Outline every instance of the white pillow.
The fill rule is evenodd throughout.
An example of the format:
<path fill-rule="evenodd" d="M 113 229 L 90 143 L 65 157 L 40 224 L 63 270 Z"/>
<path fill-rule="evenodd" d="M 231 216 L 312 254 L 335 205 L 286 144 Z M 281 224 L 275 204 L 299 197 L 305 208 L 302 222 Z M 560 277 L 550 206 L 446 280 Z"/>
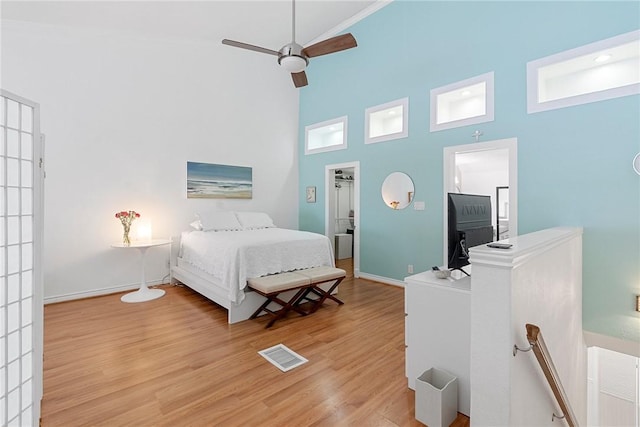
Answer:
<path fill-rule="evenodd" d="M 233 212 L 212 212 L 214 213 L 202 214 L 199 216 L 203 231 L 216 231 L 237 230 L 241 230 L 242 226 Z"/>
<path fill-rule="evenodd" d="M 260 212 L 236 212 L 237 218 L 242 226 L 244 230 L 251 229 L 256 229 L 276 227 L 268 214 Z"/>
<path fill-rule="evenodd" d="M 197 231 L 202 231 L 203 229 L 202 224 L 200 219 L 200 215 L 196 213 L 195 216 L 196 219 L 188 225 L 192 228 Z"/>

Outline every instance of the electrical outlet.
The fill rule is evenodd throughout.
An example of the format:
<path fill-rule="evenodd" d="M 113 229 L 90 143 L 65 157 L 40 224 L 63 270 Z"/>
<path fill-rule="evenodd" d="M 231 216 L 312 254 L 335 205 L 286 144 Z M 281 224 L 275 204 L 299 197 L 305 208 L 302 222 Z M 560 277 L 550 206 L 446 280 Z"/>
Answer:
<path fill-rule="evenodd" d="M 413 273 L 414 271 L 413 265 L 409 264 L 408 267 L 408 273 Z"/>

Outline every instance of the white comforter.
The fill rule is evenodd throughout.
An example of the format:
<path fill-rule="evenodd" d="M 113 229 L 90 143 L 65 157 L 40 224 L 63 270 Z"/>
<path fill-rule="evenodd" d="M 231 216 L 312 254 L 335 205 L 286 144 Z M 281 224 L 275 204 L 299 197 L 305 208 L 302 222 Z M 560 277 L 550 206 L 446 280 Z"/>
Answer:
<path fill-rule="evenodd" d="M 243 299 L 247 279 L 287 271 L 318 266 L 334 266 L 334 258 L 330 241 L 326 236 L 315 233 L 277 228 L 240 231 L 195 231 L 182 233 L 180 255 L 183 260 L 213 276 L 220 281 L 221 285 L 227 287 L 230 301 L 239 304 Z"/>

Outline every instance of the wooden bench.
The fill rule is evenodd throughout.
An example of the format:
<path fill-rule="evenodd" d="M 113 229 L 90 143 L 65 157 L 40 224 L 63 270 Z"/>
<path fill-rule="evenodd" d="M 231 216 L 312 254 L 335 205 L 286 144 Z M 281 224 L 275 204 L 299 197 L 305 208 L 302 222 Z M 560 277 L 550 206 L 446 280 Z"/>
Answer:
<path fill-rule="evenodd" d="M 254 319 L 264 311 L 272 315 L 272 319 L 267 323 L 266 328 L 271 327 L 279 319 L 283 318 L 289 311 L 294 311 L 304 316 L 315 312 L 323 304 L 326 299 L 330 299 L 341 305 L 343 302 L 331 294 L 342 280 L 347 276 L 345 270 L 326 266 L 320 266 L 307 269 L 281 273 L 249 279 L 248 286 L 259 294 L 267 298 L 265 302 L 253 313 L 250 319 Z M 278 295 L 288 291 L 296 291 L 292 297 L 285 301 Z M 312 302 L 311 307 L 306 311 L 299 305 L 305 302 Z M 277 304 L 282 308 L 274 311 L 267 307 L 273 302 Z M 334 282 L 326 291 L 318 286 L 332 281 Z M 312 299 L 311 295 L 317 297 Z"/>

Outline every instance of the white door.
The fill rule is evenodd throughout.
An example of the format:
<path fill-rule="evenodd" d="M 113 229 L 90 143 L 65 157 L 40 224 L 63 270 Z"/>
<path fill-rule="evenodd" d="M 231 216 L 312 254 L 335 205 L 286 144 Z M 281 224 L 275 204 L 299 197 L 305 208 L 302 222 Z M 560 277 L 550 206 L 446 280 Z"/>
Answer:
<path fill-rule="evenodd" d="M 42 206 L 43 184 L 42 159 L 42 143 L 39 128 L 39 105 L 0 89 L 0 415 L 0 426 L 23 426 L 38 425 L 40 416 L 40 404 L 42 393 L 43 312 L 42 270 L 41 266 L 43 210 Z"/>

